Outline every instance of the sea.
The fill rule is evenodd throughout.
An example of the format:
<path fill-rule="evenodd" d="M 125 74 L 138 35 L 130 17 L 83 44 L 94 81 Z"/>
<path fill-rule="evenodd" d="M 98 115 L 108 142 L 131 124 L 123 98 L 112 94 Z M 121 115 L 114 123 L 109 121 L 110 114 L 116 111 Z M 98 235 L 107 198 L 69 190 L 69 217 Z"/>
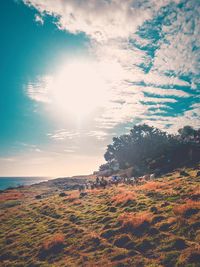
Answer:
<path fill-rule="evenodd" d="M 30 185 L 38 183 L 52 179 L 49 177 L 0 177 L 0 190 L 4 190 L 10 188 L 26 185 Z"/>

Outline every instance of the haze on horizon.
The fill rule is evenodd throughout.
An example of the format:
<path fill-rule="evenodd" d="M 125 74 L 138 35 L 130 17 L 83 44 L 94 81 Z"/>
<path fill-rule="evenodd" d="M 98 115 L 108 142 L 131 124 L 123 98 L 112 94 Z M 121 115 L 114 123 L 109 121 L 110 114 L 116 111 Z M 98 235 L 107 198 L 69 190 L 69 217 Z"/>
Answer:
<path fill-rule="evenodd" d="M 103 155 L 107 146 L 114 136 L 126 133 L 135 123 L 146 123 L 173 133 L 185 125 L 190 125 L 196 128 L 200 127 L 200 2 L 195 0 L 123 0 L 61 0 L 57 1 L 43 0 L 7 0 L 0 3 L 1 10 L 0 23 L 1 45 L 0 82 L 1 86 L 0 109 L 0 176 L 67 176 L 92 173 L 104 162 Z"/>

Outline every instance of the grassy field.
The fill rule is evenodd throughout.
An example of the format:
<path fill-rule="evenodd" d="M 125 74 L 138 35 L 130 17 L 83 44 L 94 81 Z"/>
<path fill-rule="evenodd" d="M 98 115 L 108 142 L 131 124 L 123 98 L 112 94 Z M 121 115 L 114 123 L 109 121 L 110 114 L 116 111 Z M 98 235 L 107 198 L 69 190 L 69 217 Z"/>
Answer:
<path fill-rule="evenodd" d="M 177 266 L 200 267 L 200 178 L 197 174 L 197 168 L 185 169 L 186 173 L 177 171 L 137 186 L 123 185 L 115 186 L 104 189 L 88 190 L 86 196 L 80 199 L 78 190 L 65 191 L 66 196 L 60 196 L 61 189 L 44 183 L 40 185 L 5 191 L 0 194 L 0 210 L 1 214 L 0 233 L 0 258 L 1 266 L 9 267 L 20 266 L 38 267 L 53 266 L 105 266 L 125 266 L 152 267 L 165 266 L 170 267 Z"/>

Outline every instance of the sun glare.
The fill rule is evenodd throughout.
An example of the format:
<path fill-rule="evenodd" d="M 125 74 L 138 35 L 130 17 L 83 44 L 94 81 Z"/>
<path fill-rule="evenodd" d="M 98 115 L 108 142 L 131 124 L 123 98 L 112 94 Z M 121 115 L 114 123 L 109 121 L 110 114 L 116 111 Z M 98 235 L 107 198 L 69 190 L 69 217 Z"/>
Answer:
<path fill-rule="evenodd" d="M 74 62 L 63 65 L 62 67 L 53 78 L 47 79 L 47 89 L 51 94 L 51 103 L 56 112 L 63 115 L 68 114 L 72 115 L 79 119 L 87 116 L 94 112 L 100 107 L 105 106 L 107 99 L 107 86 L 106 82 L 102 76 L 97 64 L 92 62 Z"/>

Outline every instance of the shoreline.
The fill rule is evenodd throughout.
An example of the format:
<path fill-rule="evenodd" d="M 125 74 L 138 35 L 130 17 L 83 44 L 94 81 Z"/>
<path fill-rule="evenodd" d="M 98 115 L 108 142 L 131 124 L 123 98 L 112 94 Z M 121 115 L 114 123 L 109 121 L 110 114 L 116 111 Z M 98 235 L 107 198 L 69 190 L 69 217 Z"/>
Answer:
<path fill-rule="evenodd" d="M 93 176 L 95 175 L 77 175 L 79 176 L 63 177 L 56 177 L 54 178 L 50 177 L 46 177 L 46 179 L 42 180 L 42 177 L 35 177 L 37 176 L 32 177 L 0 177 L 0 183 L 1 185 L 1 180 L 2 178 L 5 179 L 11 178 L 15 179 L 19 178 L 24 179 L 28 179 L 26 180 L 33 178 L 41 178 L 41 181 L 33 181 L 33 183 L 29 184 L 19 184 L 15 186 L 9 186 L 5 188 L 1 189 L 0 188 L 0 193 L 2 193 L 6 191 L 32 187 L 39 186 L 41 186 L 54 187 L 54 186 L 64 190 L 70 190 L 75 187 L 77 188 L 78 185 L 84 183 L 88 179 L 93 179 Z"/>

